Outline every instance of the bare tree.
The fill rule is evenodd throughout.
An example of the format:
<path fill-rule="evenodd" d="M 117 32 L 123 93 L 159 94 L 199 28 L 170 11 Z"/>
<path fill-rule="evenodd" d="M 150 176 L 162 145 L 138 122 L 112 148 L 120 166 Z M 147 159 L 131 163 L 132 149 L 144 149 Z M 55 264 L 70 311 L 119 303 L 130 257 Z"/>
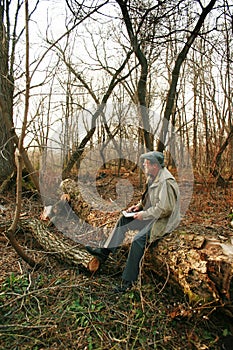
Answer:
<path fill-rule="evenodd" d="M 84 138 L 81 141 L 72 155 L 68 162 L 66 167 L 63 171 L 63 173 L 62 177 L 65 178 L 70 172 L 75 163 L 79 160 L 84 150 L 86 145 L 90 140 L 94 133 L 96 129 L 96 124 L 97 120 L 100 115 L 103 115 L 104 109 L 105 106 L 107 102 L 115 87 L 123 80 L 129 75 L 123 76 L 120 75 L 124 68 L 128 60 L 131 55 L 131 52 L 129 52 L 119 68 L 118 68 L 113 76 L 107 89 L 107 90 L 103 96 L 101 101 L 92 117 L 91 126 Z M 89 86 L 85 83 L 83 79 L 82 78 L 84 84 L 89 91 L 91 91 L 90 90 Z M 78 78 L 81 80 L 81 77 Z M 74 70 L 74 74 L 76 74 L 75 72 Z"/>
<path fill-rule="evenodd" d="M 205 23 L 202 28 L 203 35 L 199 36 L 195 41 L 190 59 L 187 60 L 186 69 L 190 76 L 189 83 L 193 92 L 193 105 L 191 109 L 193 118 L 189 117 L 192 122 L 192 142 L 191 146 L 193 158 L 193 163 L 205 177 L 210 173 L 216 177 L 218 183 L 224 183 L 224 178 L 230 177 L 233 172 L 228 170 L 231 168 L 231 156 L 230 147 L 232 140 L 231 135 L 232 115 L 231 98 L 232 74 L 232 69 L 229 63 L 231 52 L 231 21 L 226 21 L 226 18 L 231 18 L 230 8 L 226 9 L 223 3 L 223 7 L 215 7 L 211 21 Z M 212 29 L 214 21 L 218 18 L 214 32 Z M 186 132 L 186 137 L 188 136 L 188 132 Z"/>
<path fill-rule="evenodd" d="M 79 59 L 82 63 L 81 70 L 65 56 L 65 49 L 57 45 L 60 39 L 50 43 L 47 52 L 52 49 L 58 50 L 67 69 L 86 91 L 96 104 L 100 105 L 105 101 L 109 101 L 108 89 L 112 83 L 110 78 L 121 83 L 127 94 L 123 94 L 125 99 L 127 95 L 142 107 L 141 112 L 145 111 L 149 104 L 153 106 L 153 100 L 161 96 L 161 106 L 164 102 L 165 96 L 167 95 L 165 106 L 164 118 L 163 131 L 159 140 L 163 141 L 166 134 L 167 121 L 172 117 L 172 124 L 176 125 L 186 139 L 188 147 L 190 146 L 190 135 L 187 127 L 188 119 L 183 99 L 185 92 L 177 88 L 178 81 L 183 63 L 186 58 L 190 48 L 194 43 L 199 33 L 206 16 L 214 5 L 212 0 L 207 7 L 203 7 L 200 1 L 194 3 L 200 4 L 202 12 L 195 28 L 190 33 L 189 29 L 193 22 L 194 14 L 189 21 L 181 23 L 179 28 L 175 27 L 184 8 L 194 10 L 191 2 L 184 0 L 178 3 L 156 2 L 155 6 L 150 7 L 146 4 L 140 2 L 119 1 L 115 2 L 116 18 L 109 15 L 113 23 L 117 19 L 119 24 L 119 5 L 129 40 L 122 42 L 122 50 L 127 54 L 127 46 L 129 41 L 136 58 L 136 65 L 133 64 L 132 56 L 127 62 L 118 76 L 114 76 L 118 69 L 115 65 L 113 70 L 108 60 L 108 55 L 106 51 L 103 65 L 100 59 L 102 52 L 99 45 L 95 46 L 95 54 L 99 61 L 98 72 L 108 72 L 108 87 L 105 73 L 105 86 L 106 96 L 103 92 L 103 88 L 99 85 L 93 88 L 92 82 L 80 71 L 87 70 L 89 62 Z M 69 34 L 74 32 L 79 23 L 83 23 L 88 18 L 93 19 L 98 23 L 99 19 L 104 17 L 100 11 L 109 1 L 87 3 L 72 0 L 67 3 L 73 14 L 73 22 L 71 26 L 61 37 L 69 39 Z M 72 145 L 72 155 L 68 161 L 69 167 L 64 172 L 67 176 L 67 172 L 76 163 L 86 146 L 93 137 L 95 132 L 97 119 L 104 114 L 99 110 L 92 117 L 92 126 L 82 140 L 75 140 L 76 146 Z M 168 92 L 162 87 L 156 97 L 153 82 L 161 78 L 161 74 L 166 74 L 166 80 L 170 87 Z M 70 96 L 64 104 L 65 112 L 68 120 L 70 114 L 77 114 L 74 106 L 71 112 L 70 105 L 75 106 L 72 95 L 72 91 L 67 84 L 67 90 Z M 174 44 L 169 54 L 167 71 L 159 71 L 157 67 L 164 64 L 164 51 L 172 40 Z M 142 119 L 142 126 L 146 134 L 151 127 L 146 113 Z M 147 147 L 151 149 L 153 145 L 152 138 L 144 133 L 144 138 L 148 137 Z M 110 128 L 104 123 L 108 138 L 112 137 Z M 188 39 L 181 50 L 179 50 L 182 41 L 189 33 Z M 112 99 L 117 88 L 114 82 L 114 89 L 110 94 Z M 212 129 L 213 125 L 207 117 L 206 122 Z M 196 123 L 198 118 L 195 118 L 193 130 L 197 130 Z M 184 76 L 183 82 L 185 85 L 185 68 L 182 72 Z M 174 10 L 177 10 L 176 14 L 177 18 L 173 17 Z M 203 100 L 203 115 L 206 101 Z M 94 89 L 98 90 L 97 95 L 93 94 Z M 169 70 L 172 74 L 169 82 Z M 200 109 L 201 103 L 195 105 Z M 162 52 L 157 53 L 158 47 Z M 59 73 L 55 72 L 58 80 Z M 93 27 L 86 27 L 91 31 Z M 207 86 L 202 87 L 207 91 Z M 77 108 L 83 108 L 80 104 Z M 103 31 L 107 28 L 102 26 Z M 75 55 L 79 56 L 76 50 Z M 174 64 L 173 72 L 171 68 Z"/>
<path fill-rule="evenodd" d="M 129 14 L 128 1 L 116 0 L 120 7 L 123 17 L 124 22 L 126 26 L 130 41 L 131 45 L 138 60 L 140 65 L 141 69 L 140 77 L 137 86 L 137 93 L 140 111 L 144 133 L 144 137 L 145 143 L 146 148 L 152 150 L 153 148 L 153 140 L 150 134 L 150 128 L 149 117 L 147 111 L 147 103 L 146 99 L 147 95 L 147 88 L 148 68 L 148 64 L 146 56 L 138 39 L 138 37 L 133 28 L 132 22 Z M 139 26 L 140 27 L 141 23 Z"/>
<path fill-rule="evenodd" d="M 157 148 L 162 152 L 165 147 L 165 142 L 168 131 L 168 123 L 172 114 L 172 110 L 174 106 L 175 97 L 176 93 L 176 89 L 179 77 L 182 64 L 186 58 L 190 48 L 194 42 L 197 37 L 206 18 L 209 13 L 213 8 L 217 0 L 211 0 L 207 6 L 205 7 L 202 6 L 201 2 L 199 2 L 202 8 L 202 12 L 194 28 L 188 38 L 184 46 L 178 55 L 172 72 L 172 79 L 170 87 L 168 92 L 165 109 L 162 129 Z"/>

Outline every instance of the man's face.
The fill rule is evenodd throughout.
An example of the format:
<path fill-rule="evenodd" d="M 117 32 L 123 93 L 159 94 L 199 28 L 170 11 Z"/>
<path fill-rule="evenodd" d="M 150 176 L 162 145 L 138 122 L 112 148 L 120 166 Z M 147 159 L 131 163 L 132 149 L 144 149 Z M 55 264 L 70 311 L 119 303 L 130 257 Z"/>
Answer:
<path fill-rule="evenodd" d="M 149 160 L 145 159 L 143 163 L 143 165 L 145 172 L 146 176 L 156 176 L 157 172 L 158 174 L 159 166 L 155 163 L 151 163 Z"/>

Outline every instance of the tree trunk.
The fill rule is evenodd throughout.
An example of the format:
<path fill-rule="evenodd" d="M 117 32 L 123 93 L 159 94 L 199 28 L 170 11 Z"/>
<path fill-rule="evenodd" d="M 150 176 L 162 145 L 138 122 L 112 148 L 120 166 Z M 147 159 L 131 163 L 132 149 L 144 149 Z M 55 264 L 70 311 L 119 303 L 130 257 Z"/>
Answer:
<path fill-rule="evenodd" d="M 225 183 L 225 181 L 222 177 L 219 171 L 220 167 L 221 157 L 223 153 L 229 144 L 231 144 L 231 143 L 233 139 L 233 125 L 232 125 L 228 135 L 223 143 L 220 147 L 215 156 L 213 161 L 213 165 L 210 170 L 212 175 L 216 178 L 217 178 L 217 184 L 222 185 L 226 184 Z"/>
<path fill-rule="evenodd" d="M 15 145 L 18 146 L 19 140 L 14 128 L 13 121 L 13 104 L 14 82 L 13 76 L 9 70 L 9 45 L 8 38 L 5 33 L 3 19 L 3 8 L 0 4 L 0 151 L 0 184 L 6 179 L 16 170 L 15 161 Z M 39 183 L 38 176 L 35 172 L 24 148 L 22 148 L 22 158 L 36 188 L 39 192 Z"/>
<path fill-rule="evenodd" d="M 14 154 L 14 143 L 11 137 L 10 131 L 5 124 L 4 119 L 9 118 L 12 125 L 13 105 L 13 99 L 14 83 L 13 79 L 10 75 L 8 69 L 9 54 L 8 49 L 9 46 L 8 39 L 6 35 L 5 28 L 3 21 L 4 15 L 4 10 L 2 5 L 0 5 L 0 102 L 2 107 L 0 110 L 0 168 L 1 169 L 0 176 L 0 183 L 4 181 L 15 169 Z"/>
<path fill-rule="evenodd" d="M 127 1 L 117 0 L 117 4 L 118 3 L 122 12 L 123 17 L 132 47 L 137 58 L 139 62 L 141 69 L 140 76 L 137 87 L 137 91 L 139 106 L 140 114 L 142 122 L 144 137 L 145 147 L 149 150 L 153 150 L 153 138 L 150 132 L 150 125 L 148 112 L 146 99 L 147 91 L 148 66 L 147 58 L 144 53 L 139 44 L 138 37 L 134 32 L 132 24 L 127 7 Z"/>

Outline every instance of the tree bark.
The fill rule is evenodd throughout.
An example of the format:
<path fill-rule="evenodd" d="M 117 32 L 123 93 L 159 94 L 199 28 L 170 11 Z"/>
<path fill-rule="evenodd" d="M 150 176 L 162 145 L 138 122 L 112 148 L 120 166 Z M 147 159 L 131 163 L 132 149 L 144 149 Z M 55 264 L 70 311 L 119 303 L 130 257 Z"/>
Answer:
<path fill-rule="evenodd" d="M 8 39 L 3 21 L 4 17 L 4 9 L 2 5 L 0 5 L 0 100 L 1 106 L 4 106 L 0 110 L 0 170 L 1 168 L 0 177 L 0 183 L 6 179 L 15 169 L 14 154 L 14 143 L 12 139 L 10 131 L 7 127 L 4 121 L 6 118 L 10 118 L 11 123 L 12 121 L 13 109 L 13 101 L 14 81 L 12 76 L 10 75 L 8 67 L 9 55 L 9 44 Z"/>

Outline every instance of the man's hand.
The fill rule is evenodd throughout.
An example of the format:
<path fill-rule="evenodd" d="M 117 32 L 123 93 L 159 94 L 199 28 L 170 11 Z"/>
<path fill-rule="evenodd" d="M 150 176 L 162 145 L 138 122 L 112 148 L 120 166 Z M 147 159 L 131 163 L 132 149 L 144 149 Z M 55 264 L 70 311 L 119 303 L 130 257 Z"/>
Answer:
<path fill-rule="evenodd" d="M 138 212 L 140 209 L 139 205 L 134 205 L 130 207 L 125 211 L 130 212 Z"/>
<path fill-rule="evenodd" d="M 135 213 L 134 217 L 132 218 L 139 220 L 143 220 L 143 218 L 142 211 Z"/>

